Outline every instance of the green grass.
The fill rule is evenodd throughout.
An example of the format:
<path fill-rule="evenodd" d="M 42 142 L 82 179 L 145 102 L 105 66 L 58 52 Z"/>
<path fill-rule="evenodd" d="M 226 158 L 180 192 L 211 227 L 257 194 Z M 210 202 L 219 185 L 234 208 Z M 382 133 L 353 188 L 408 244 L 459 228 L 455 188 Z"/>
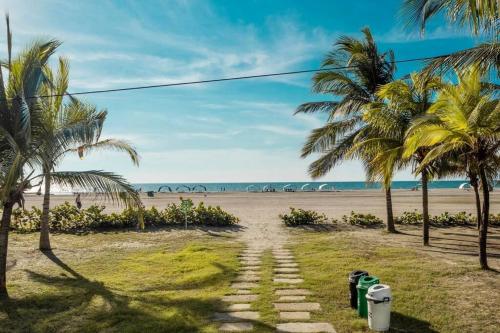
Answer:
<path fill-rule="evenodd" d="M 408 248 L 392 246 L 382 243 L 371 243 L 354 234 L 345 232 L 331 233 L 318 233 L 301 231 L 295 234 L 293 250 L 305 279 L 304 286 L 316 292 L 313 299 L 321 303 L 322 311 L 314 315 L 313 319 L 327 321 L 333 324 L 338 332 L 368 332 L 366 319 L 359 319 L 355 311 L 349 308 L 347 276 L 349 272 L 355 269 L 364 269 L 379 277 L 381 282 L 391 286 L 394 298 L 391 319 L 392 332 L 497 332 L 500 325 L 495 298 L 500 287 L 499 277 L 497 273 L 480 271 L 474 263 L 463 261 L 450 262 L 424 255 Z"/>
<path fill-rule="evenodd" d="M 31 240 L 32 236 L 15 235 L 12 255 L 20 262 L 9 275 L 10 279 L 9 289 L 11 300 L 0 305 L 0 332 L 217 332 L 217 326 L 210 321 L 214 312 L 223 308 L 220 299 L 229 289 L 230 281 L 235 277 L 239 265 L 236 256 L 241 246 L 232 240 L 187 233 L 175 238 L 172 233 L 165 233 L 165 238 L 154 234 L 127 233 L 127 237 L 121 234 L 78 236 L 58 235 L 54 237 L 59 248 L 46 257 L 35 250 L 29 250 L 33 258 L 23 258 L 22 246 L 16 247 L 16 242 Z M 128 241 L 136 247 L 121 246 Z M 136 244 L 148 244 L 145 248 Z M 23 259 L 26 265 L 20 268 Z M 40 260 L 46 263 L 41 266 Z"/>
<path fill-rule="evenodd" d="M 274 309 L 273 304 L 274 289 L 272 280 L 273 274 L 273 260 L 271 250 L 263 252 L 261 268 L 261 280 L 259 283 L 259 287 L 255 289 L 255 293 L 260 296 L 252 305 L 253 308 L 260 312 L 260 319 L 258 322 L 254 322 L 254 331 L 261 333 L 274 332 L 277 319 L 277 311 Z"/>

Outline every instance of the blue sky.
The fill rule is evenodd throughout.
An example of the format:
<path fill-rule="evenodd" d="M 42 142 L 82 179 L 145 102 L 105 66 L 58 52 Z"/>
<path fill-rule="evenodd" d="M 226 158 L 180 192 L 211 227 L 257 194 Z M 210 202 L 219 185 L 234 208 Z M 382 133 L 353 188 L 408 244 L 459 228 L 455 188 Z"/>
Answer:
<path fill-rule="evenodd" d="M 423 39 L 416 31 L 403 29 L 398 13 L 401 1 L 304 1 L 300 0 L 192 1 L 187 0 L 155 1 L 69 1 L 59 0 L 3 1 L 0 9 L 10 12 L 15 51 L 36 37 L 54 37 L 64 42 L 57 55 L 69 58 L 71 62 L 71 92 L 79 91 L 208 79 L 212 78 L 317 68 L 324 54 L 329 51 L 336 38 L 341 35 L 360 36 L 360 29 L 368 25 L 382 50 L 392 48 L 398 59 L 437 55 L 472 46 L 477 42 L 465 32 L 449 27 L 441 20 L 432 23 Z M 294 109 L 303 102 L 325 99 L 310 92 L 311 73 L 291 76 L 87 96 L 84 99 L 110 111 L 103 136 L 125 139 L 135 143 L 142 157 L 140 168 L 133 167 L 124 156 L 116 153 L 98 153 L 81 160 L 73 156 L 66 159 L 59 169 L 105 169 L 121 173 L 133 182 L 308 181 L 307 166 L 313 159 L 300 160 L 299 151 L 308 132 L 324 122 L 320 117 L 302 115 L 292 116 Z M 323 178 L 329 181 L 364 180 L 363 170 L 358 162 L 346 162 Z M 419 64 L 399 65 L 398 76 L 419 68 Z M 404 180 L 413 178 L 407 169 L 398 173 L 396 179 Z M 1 33 L 0 45 L 5 51 L 5 39 Z"/>

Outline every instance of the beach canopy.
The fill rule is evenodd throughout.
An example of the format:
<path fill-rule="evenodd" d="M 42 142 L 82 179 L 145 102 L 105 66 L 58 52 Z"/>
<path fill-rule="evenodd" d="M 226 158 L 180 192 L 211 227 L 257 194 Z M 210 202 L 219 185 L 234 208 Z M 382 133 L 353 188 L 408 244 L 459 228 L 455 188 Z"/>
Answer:
<path fill-rule="evenodd" d="M 163 188 L 164 190 L 164 188 L 168 189 L 169 192 L 173 192 L 170 186 L 166 185 L 161 186 L 159 187 L 157 192 L 161 192 Z"/>
<path fill-rule="evenodd" d="M 191 190 L 191 188 L 186 185 L 181 185 L 176 188 L 176 192 L 185 192 L 186 189 L 189 193 Z"/>
<path fill-rule="evenodd" d="M 462 183 L 459 187 L 459 189 L 470 189 L 471 187 L 472 186 L 468 183 Z"/>
<path fill-rule="evenodd" d="M 246 189 L 247 192 L 256 192 L 258 190 L 256 186 L 252 184 L 252 185 L 247 186 Z"/>
<path fill-rule="evenodd" d="M 321 185 L 320 185 L 318 189 L 318 190 L 322 191 L 321 190 L 325 189 L 328 185 L 329 184 L 325 183 Z"/>
<path fill-rule="evenodd" d="M 199 189 L 198 192 L 207 192 L 207 188 L 203 185 L 199 184 L 197 185 L 195 185 L 192 189 L 192 191 L 196 191 L 196 189 Z"/>
<path fill-rule="evenodd" d="M 307 187 L 311 185 L 308 183 L 307 183 L 301 186 L 301 190 L 304 190 L 302 191 L 306 190 Z"/>

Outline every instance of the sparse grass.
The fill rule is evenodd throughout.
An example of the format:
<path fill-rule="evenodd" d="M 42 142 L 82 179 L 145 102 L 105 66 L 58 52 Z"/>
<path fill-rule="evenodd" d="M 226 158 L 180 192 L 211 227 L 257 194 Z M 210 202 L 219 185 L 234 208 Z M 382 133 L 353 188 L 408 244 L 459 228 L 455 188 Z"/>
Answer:
<path fill-rule="evenodd" d="M 12 242 L 12 256 L 17 263 L 9 273 L 9 288 L 11 299 L 0 306 L 0 332 L 213 332 L 217 332 L 217 326 L 211 322 L 212 313 L 223 308 L 220 299 L 229 289 L 230 282 L 235 276 L 239 265 L 236 256 L 242 245 L 227 238 L 212 237 L 197 231 L 150 233 L 113 233 L 83 236 L 65 235 L 55 235 L 52 240 L 56 246 L 55 252 L 44 255 L 35 250 L 36 243 L 33 235 L 14 235 Z"/>
<path fill-rule="evenodd" d="M 262 266 L 260 286 L 254 290 L 259 296 L 256 302 L 253 303 L 252 307 L 260 312 L 261 319 L 257 322 L 254 323 L 254 331 L 261 333 L 274 332 L 277 318 L 277 312 L 273 306 L 273 302 L 274 292 L 272 279 L 273 275 L 273 260 L 271 250 L 263 252 L 261 268 Z"/>
<path fill-rule="evenodd" d="M 349 307 L 347 277 L 349 272 L 355 269 L 364 269 L 379 277 L 382 283 L 389 284 L 393 291 L 392 332 L 498 332 L 500 323 L 495 302 L 497 291 L 500 287 L 500 279 L 498 273 L 480 271 L 475 262 L 458 260 L 451 262 L 399 246 L 390 246 L 383 242 L 369 241 L 352 233 L 343 232 L 331 233 L 318 233 L 303 231 L 295 234 L 293 249 L 305 279 L 304 286 L 316 292 L 313 298 L 321 303 L 322 311 L 314 315 L 315 319 L 331 322 L 338 332 L 368 332 L 367 320 L 358 318 L 356 312 Z"/>

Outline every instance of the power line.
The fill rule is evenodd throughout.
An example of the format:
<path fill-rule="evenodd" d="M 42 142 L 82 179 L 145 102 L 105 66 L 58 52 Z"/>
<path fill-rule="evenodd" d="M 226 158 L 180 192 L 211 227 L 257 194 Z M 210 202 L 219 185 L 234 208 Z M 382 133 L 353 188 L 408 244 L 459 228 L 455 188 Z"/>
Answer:
<path fill-rule="evenodd" d="M 85 91 L 72 93 L 45 95 L 39 95 L 27 97 L 28 99 L 35 98 L 40 98 L 59 97 L 68 96 L 85 95 L 118 92 L 148 89 L 181 86 L 202 84 L 220 82 L 242 80 L 250 79 L 271 77 L 293 75 L 307 73 L 347 69 L 355 68 L 358 67 L 354 65 L 352 66 L 348 66 L 332 67 L 315 69 L 301 70 L 285 72 L 270 73 L 253 75 L 241 76 L 203 80 L 161 84 L 137 86 L 127 87 Z M 449 54 L 435 56 L 405 59 L 392 62 L 393 64 L 400 63 L 434 60 L 440 58 L 447 57 Z"/>

